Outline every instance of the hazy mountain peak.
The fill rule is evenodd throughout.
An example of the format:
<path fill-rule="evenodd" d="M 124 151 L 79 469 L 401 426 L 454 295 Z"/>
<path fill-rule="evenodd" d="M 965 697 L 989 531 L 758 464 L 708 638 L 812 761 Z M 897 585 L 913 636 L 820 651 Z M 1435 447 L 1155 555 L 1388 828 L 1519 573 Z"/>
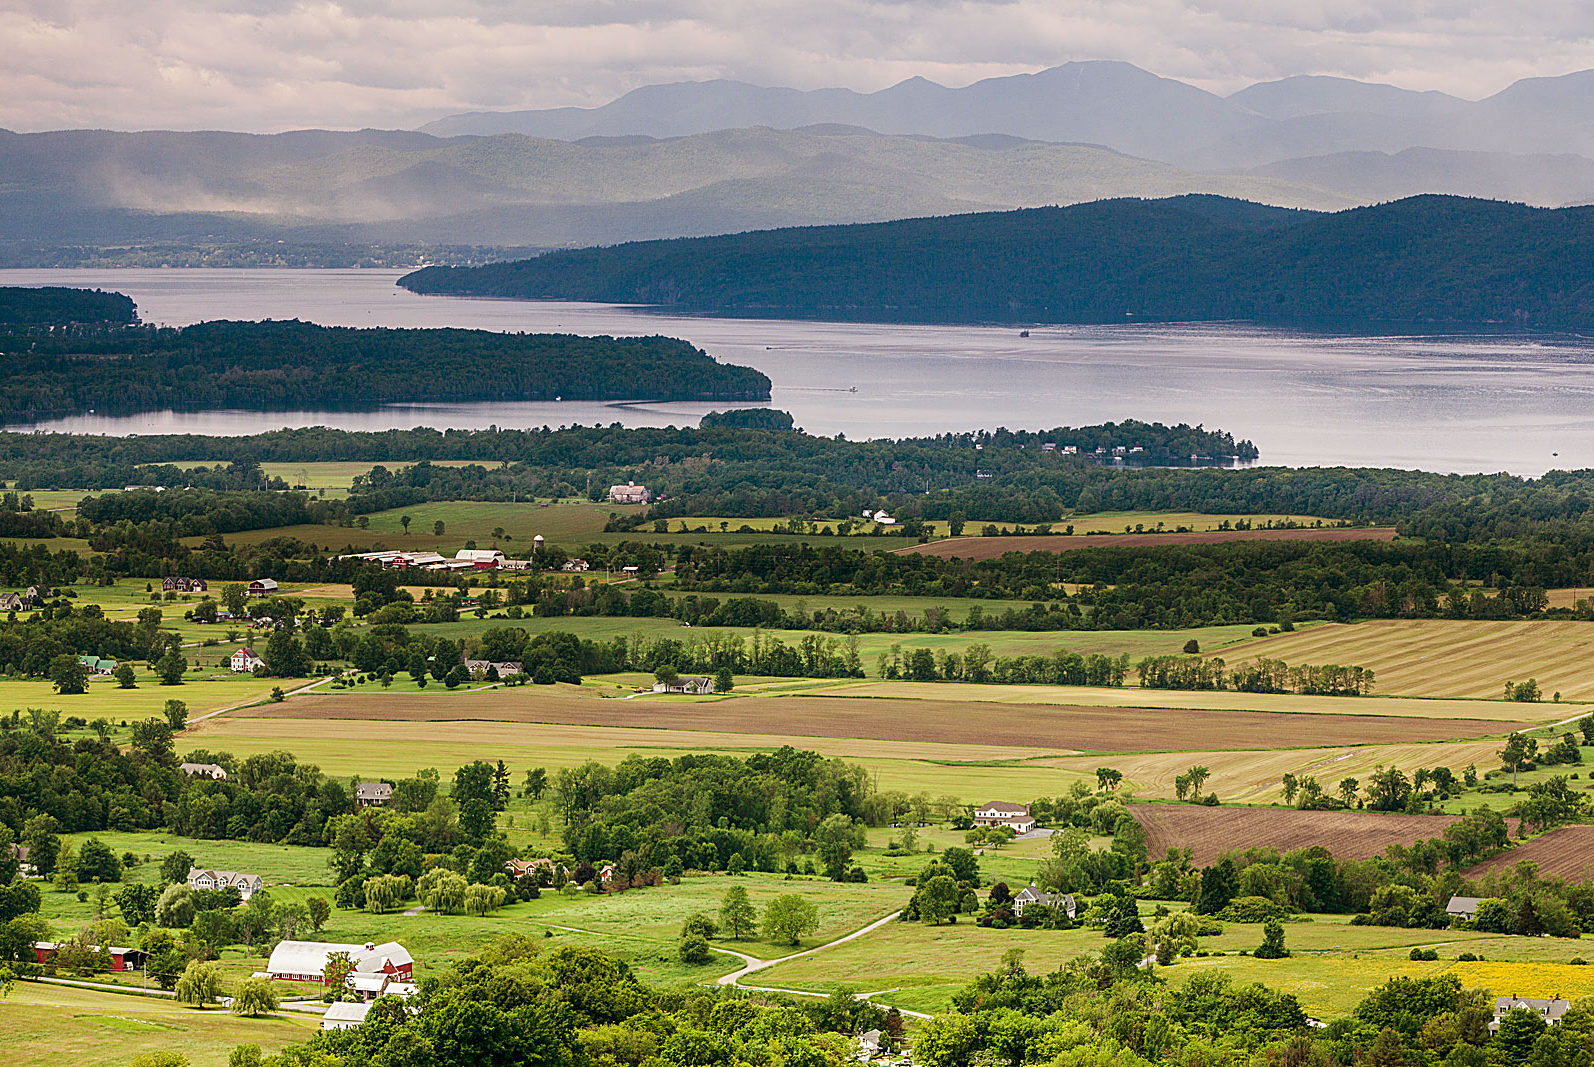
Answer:
<path fill-rule="evenodd" d="M 1455 113 L 1468 105 L 1466 101 L 1440 92 L 1407 90 L 1393 86 L 1325 75 L 1299 75 L 1268 82 L 1258 83 L 1228 96 L 1228 100 L 1267 118 L 1290 119 L 1319 114 L 1354 113 L 1404 117 L 1421 117 Z"/>

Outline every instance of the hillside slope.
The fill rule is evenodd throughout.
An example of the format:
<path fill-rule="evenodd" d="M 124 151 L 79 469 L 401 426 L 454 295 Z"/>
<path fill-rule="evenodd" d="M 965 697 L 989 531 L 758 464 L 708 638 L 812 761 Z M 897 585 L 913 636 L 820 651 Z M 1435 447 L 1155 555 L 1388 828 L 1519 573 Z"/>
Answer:
<path fill-rule="evenodd" d="M 207 133 L 112 133 L 92 131 L 23 135 L 0 132 L 0 240 L 81 243 L 180 239 L 184 236 L 279 237 L 554 247 L 779 226 L 861 221 L 1085 201 L 1107 196 L 1163 196 L 1202 191 L 1293 206 L 1340 207 L 1353 202 L 1319 190 L 1255 176 L 1201 175 L 1097 147 L 988 138 L 954 141 L 884 136 L 861 129 L 831 126 L 806 130 L 734 129 L 676 139 L 608 138 L 571 142 L 520 136 L 440 138 L 413 133 L 307 131 L 271 136 Z"/>
<path fill-rule="evenodd" d="M 1538 209 L 1500 202 L 1429 196 L 1331 214 L 1296 212 L 1198 195 L 1158 201 L 1134 200 L 842 227 L 798 228 L 560 252 L 528 260 L 470 268 L 430 268 L 407 275 L 399 284 L 418 292 L 642 303 L 711 314 L 923 322 L 1082 322 L 1239 320 L 1306 325 L 1444 324 L 1582 328 L 1594 325 L 1594 208 Z"/>

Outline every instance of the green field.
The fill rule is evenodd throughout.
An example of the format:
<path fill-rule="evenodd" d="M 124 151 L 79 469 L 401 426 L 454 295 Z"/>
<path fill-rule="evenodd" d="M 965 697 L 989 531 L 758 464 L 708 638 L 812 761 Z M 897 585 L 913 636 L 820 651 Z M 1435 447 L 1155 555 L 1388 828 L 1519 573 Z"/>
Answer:
<path fill-rule="evenodd" d="M 142 1052 L 171 1051 L 185 1056 L 197 1067 L 225 1064 L 230 1051 L 239 1044 L 253 1043 L 269 1054 L 308 1039 L 319 1027 L 319 1015 L 288 1011 L 255 1019 L 239 1017 L 217 1008 L 201 1011 L 164 999 L 138 997 L 46 984 L 20 982 L 0 1005 L 0 1045 L 12 1067 L 56 1067 L 66 1061 L 85 1067 L 122 1067 Z"/>
<path fill-rule="evenodd" d="M 1579 942 L 1570 940 L 1346 925 L 1347 916 L 1328 915 L 1286 924 L 1286 943 L 1294 955 L 1285 960 L 1259 960 L 1237 953 L 1254 949 L 1263 938 L 1260 924 L 1227 924 L 1222 936 L 1201 939 L 1200 949 L 1225 955 L 1186 959 L 1158 972 L 1176 984 L 1201 969 L 1221 969 L 1239 982 L 1261 981 L 1274 988 L 1297 995 L 1308 1012 L 1329 1017 L 1348 1013 L 1371 989 L 1395 976 L 1434 974 L 1456 966 L 1456 955 L 1467 950 L 1497 961 L 1565 963 L 1583 950 Z M 761 985 L 824 992 L 846 987 L 856 991 L 895 990 L 886 1001 L 921 1011 L 947 1010 L 953 995 L 975 974 L 996 969 L 1008 949 L 1023 949 L 1023 963 L 1033 974 L 1050 971 L 1073 957 L 1099 952 L 1106 942 L 1099 931 L 1084 929 L 1057 931 L 980 928 L 966 918 L 954 925 L 892 924 L 867 937 L 759 972 L 756 981 Z M 1408 960 L 1411 947 L 1436 948 L 1441 958 L 1433 963 Z M 1142 905 L 1144 919 L 1151 921 L 1151 902 Z M 1526 966 L 1519 971 L 1525 983 L 1534 970 Z M 1549 995 L 1554 990 L 1520 995 Z"/>
<path fill-rule="evenodd" d="M 162 715 L 166 700 L 177 699 L 186 703 L 191 717 L 217 710 L 247 705 L 266 699 L 273 687 L 281 683 L 290 688 L 297 683 L 242 675 L 191 672 L 181 686 L 162 686 L 146 665 L 137 665 L 137 687 L 131 690 L 121 689 L 113 678 L 94 677 L 84 694 L 60 695 L 49 681 L 32 679 L 0 679 L 0 709 L 27 708 L 58 709 L 63 716 L 79 716 L 91 721 L 104 717 L 114 724 Z M 186 651 L 192 664 L 196 649 Z"/>

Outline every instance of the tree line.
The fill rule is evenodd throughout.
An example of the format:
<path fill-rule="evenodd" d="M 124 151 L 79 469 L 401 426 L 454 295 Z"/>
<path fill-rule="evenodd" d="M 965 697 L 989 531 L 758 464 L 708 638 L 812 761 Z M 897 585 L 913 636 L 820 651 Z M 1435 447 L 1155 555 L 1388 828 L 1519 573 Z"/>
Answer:
<path fill-rule="evenodd" d="M 13 420 L 92 410 L 117 413 L 164 409 L 241 408 L 253 410 L 364 406 L 415 401 L 676 399 L 707 400 L 758 400 L 769 398 L 770 379 L 754 369 L 720 363 L 686 342 L 657 336 L 629 338 L 510 334 L 478 330 L 326 327 L 296 321 L 208 322 L 182 328 L 138 326 L 60 331 L 0 326 L 0 352 L 6 353 L 8 374 L 0 389 L 0 401 Z"/>

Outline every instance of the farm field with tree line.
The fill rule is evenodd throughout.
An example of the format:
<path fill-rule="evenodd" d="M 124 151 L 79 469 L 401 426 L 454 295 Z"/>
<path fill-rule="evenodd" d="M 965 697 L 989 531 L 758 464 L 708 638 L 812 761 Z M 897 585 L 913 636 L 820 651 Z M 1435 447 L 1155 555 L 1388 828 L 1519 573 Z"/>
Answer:
<path fill-rule="evenodd" d="M 1583 633 L 1594 617 L 1589 475 L 1442 477 L 1404 471 L 1130 468 L 1096 460 L 1095 449 L 1240 455 L 1250 446 L 1223 431 L 1140 423 L 864 442 L 814 437 L 763 411 L 725 414 L 688 429 L 353 433 L 293 430 L 251 438 L 0 436 L 0 594 L 15 596 L 0 625 L 0 963 L 18 983 L 4 1024 L 30 1046 L 51 1040 L 67 1010 L 79 1033 L 126 1032 L 128 1056 L 164 1037 L 202 1063 L 249 1042 L 272 1054 L 315 1026 L 319 985 L 278 982 L 285 1004 L 254 1017 L 200 1009 L 210 990 L 247 1008 L 276 941 L 401 942 L 413 956 L 425 1011 L 393 1029 L 427 1028 L 488 975 L 527 974 L 589 1012 L 577 1026 L 624 1027 L 655 989 L 676 1033 L 710 1033 L 728 1003 L 782 1015 L 781 1031 L 830 1065 L 897 1006 L 926 1067 L 962 1067 L 944 1043 L 971 1017 L 978 1056 L 997 1055 L 995 1015 L 1075 996 L 1145 997 L 1189 1036 L 1245 982 L 1279 1023 L 1245 1052 L 1285 1048 L 1311 1012 L 1337 1061 L 1445 1040 L 1368 1023 L 1415 989 L 1460 1017 L 1492 995 L 1594 994 L 1575 934 L 1594 931 L 1593 681 Z M 500 552 L 524 569 L 396 570 L 342 555 L 370 550 Z M 187 888 L 188 865 L 260 873 L 265 888 L 245 904 Z M 1040 829 L 1017 836 L 974 815 L 993 800 L 1024 805 Z M 106 973 L 110 945 L 145 949 L 150 967 Z M 720 979 L 820 997 L 717 995 Z M 650 486 L 649 504 L 609 504 L 609 485 Z M 387 802 L 361 808 L 359 782 L 390 784 Z M 1451 896 L 1483 898 L 1475 919 L 1445 913 Z M 585 974 L 629 1005 L 597 1010 Z M 32 983 L 65 973 L 123 991 Z M 222 766 L 225 781 L 184 774 L 181 762 Z M 347 1063 L 355 1037 L 315 1038 Z M 172 985 L 176 1000 L 133 1000 L 150 985 Z M 259 667 L 233 671 L 238 650 L 253 649 Z M 17 844 L 45 877 L 23 879 Z M 667 691 L 699 674 L 704 692 Z M 507 860 L 545 860 L 519 877 Z"/>

